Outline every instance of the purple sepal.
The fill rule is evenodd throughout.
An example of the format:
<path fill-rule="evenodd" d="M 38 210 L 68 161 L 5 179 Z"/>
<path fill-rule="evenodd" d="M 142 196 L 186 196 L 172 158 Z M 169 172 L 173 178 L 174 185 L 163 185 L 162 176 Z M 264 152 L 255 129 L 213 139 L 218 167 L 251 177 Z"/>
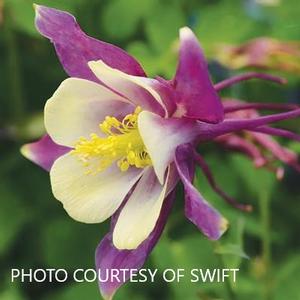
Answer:
<path fill-rule="evenodd" d="M 160 237 L 167 220 L 169 214 L 176 194 L 173 191 L 164 201 L 159 218 L 154 229 L 147 239 L 135 250 L 119 250 L 114 247 L 112 240 L 112 234 L 119 212 L 114 215 L 111 222 L 111 230 L 101 241 L 96 250 L 96 254 L 95 258 L 96 262 L 96 270 L 100 270 L 105 274 L 106 270 L 115 269 L 138 269 L 142 267 L 150 253 Z M 116 280 L 105 282 L 99 282 L 99 285 L 102 296 L 106 299 L 111 299 L 118 288 L 124 284 L 129 278 L 127 275 L 124 282 L 122 279 L 120 283 Z"/>
<path fill-rule="evenodd" d="M 199 192 L 192 184 L 194 176 L 194 170 L 193 147 L 189 144 L 185 144 L 180 146 L 176 149 L 175 161 L 179 175 L 184 186 L 185 196 L 185 214 L 188 219 L 193 223 L 210 239 L 215 240 L 219 239 L 224 232 L 227 228 L 227 222 L 203 197 Z"/>
<path fill-rule="evenodd" d="M 98 40 L 88 36 L 81 30 L 74 17 L 69 13 L 55 9 L 39 5 L 35 5 L 36 13 L 36 26 L 40 33 L 51 40 L 55 47 L 56 51 L 65 70 L 70 77 L 77 77 L 98 82 L 98 80 L 88 67 L 87 62 L 94 60 L 103 60 L 107 65 L 120 70 L 128 74 L 140 76 L 145 76 L 143 69 L 137 61 L 123 50 L 113 45 Z"/>
<path fill-rule="evenodd" d="M 278 136 L 290 139 L 296 141 L 300 142 L 300 135 L 289 131 L 284 129 L 278 128 L 274 128 L 266 126 L 262 126 L 252 130 L 255 131 L 263 133 L 270 135 Z"/>
<path fill-rule="evenodd" d="M 290 119 L 300 117 L 300 109 L 296 109 L 294 110 L 282 113 L 268 115 L 256 117 L 252 117 L 251 119 L 246 119 L 242 118 L 238 119 L 227 119 L 223 122 L 218 124 L 211 124 L 198 122 L 198 128 L 194 130 L 198 130 L 198 142 L 205 141 L 216 138 L 222 135 L 230 133 L 237 132 L 243 130 L 253 130 L 259 127 L 264 126 L 268 124 Z"/>
<path fill-rule="evenodd" d="M 178 109 L 178 116 L 182 115 L 189 118 L 197 119 L 201 121 L 212 123 L 218 123 L 222 121 L 224 116 L 222 104 L 218 95 L 214 88 L 209 76 L 208 67 L 203 52 L 197 39 L 190 29 L 186 27 L 180 30 L 180 42 L 181 40 L 179 62 L 173 84 L 178 94 L 178 99 L 177 103 Z"/>
<path fill-rule="evenodd" d="M 45 135 L 39 140 L 35 142 L 29 144 L 25 144 L 21 149 L 21 153 L 28 159 L 35 163 L 47 171 L 50 170 L 55 160 L 71 150 L 70 148 L 56 144 L 50 137 L 49 135 Z"/>

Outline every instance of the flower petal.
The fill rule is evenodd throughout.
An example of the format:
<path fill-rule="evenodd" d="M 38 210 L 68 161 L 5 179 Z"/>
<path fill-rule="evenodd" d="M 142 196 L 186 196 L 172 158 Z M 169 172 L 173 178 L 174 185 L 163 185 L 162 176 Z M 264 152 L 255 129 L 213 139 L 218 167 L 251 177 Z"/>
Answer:
<path fill-rule="evenodd" d="M 176 109 L 176 100 L 177 94 L 172 85 L 170 82 L 162 78 L 158 77 L 156 79 L 141 77 L 139 77 L 139 80 L 144 82 L 148 88 L 152 88 L 148 91 L 155 90 L 159 95 L 166 109 L 167 113 L 166 117 L 169 117 L 173 115 Z M 156 97 L 155 93 L 153 93 L 153 96 Z"/>
<path fill-rule="evenodd" d="M 86 223 L 96 223 L 104 221 L 116 211 L 129 191 L 140 177 L 144 171 L 143 169 L 131 168 L 125 172 L 121 172 L 117 166 L 113 165 L 104 171 L 96 174 L 86 174 L 86 170 L 82 162 L 77 159 L 73 154 L 66 154 L 55 161 L 53 166 L 50 171 L 50 175 L 52 190 L 54 195 L 59 201 L 63 203 L 65 209 L 71 217 L 78 221 Z"/>
<path fill-rule="evenodd" d="M 137 248 L 133 250 L 119 250 L 113 245 L 112 238 L 112 233 L 114 226 L 114 220 L 112 220 L 112 227 L 110 233 L 107 234 L 100 243 L 96 251 L 96 269 L 101 270 L 101 274 L 107 270 L 118 269 L 118 270 L 125 269 L 140 269 L 145 262 L 148 256 L 157 242 L 161 235 L 171 209 L 175 196 L 172 192 L 165 200 L 155 227 L 146 240 Z M 111 299 L 118 288 L 126 282 L 129 279 L 128 275 L 120 282 L 114 278 L 110 278 L 110 280 L 105 282 L 99 282 L 99 285 L 101 293 L 105 299 Z M 119 215 L 115 216 L 115 220 Z"/>
<path fill-rule="evenodd" d="M 189 28 L 185 27 L 180 30 L 180 52 L 179 63 L 173 83 L 178 94 L 178 115 L 183 115 L 187 117 L 192 118 L 211 123 L 217 123 L 223 121 L 223 106 L 214 88 L 209 76 L 208 67 L 202 50 L 197 39 L 193 33 Z"/>
<path fill-rule="evenodd" d="M 118 249 L 136 249 L 149 235 L 154 228 L 160 213 L 162 205 L 166 195 L 168 179 L 168 175 L 164 185 L 161 185 L 158 181 L 154 171 L 152 167 L 148 167 L 132 193 L 124 207 L 121 211 L 113 232 L 113 240 L 114 246 Z"/>
<path fill-rule="evenodd" d="M 39 5 L 35 5 L 36 13 L 36 26 L 40 33 L 51 40 L 54 44 L 56 51 L 65 70 L 72 77 L 77 77 L 90 80 L 97 81 L 97 79 L 88 67 L 87 63 L 92 60 L 103 60 L 107 64 L 129 74 L 140 76 L 145 76 L 145 73 L 139 63 L 131 56 L 121 49 L 113 45 L 100 41 L 88 36 L 81 30 L 74 17 L 70 13 Z"/>
<path fill-rule="evenodd" d="M 220 238 L 227 228 L 228 224 L 227 220 L 222 217 L 203 197 L 197 189 L 192 185 L 192 181 L 194 176 L 194 163 L 192 150 L 190 145 L 180 145 L 176 150 L 176 156 L 175 161 L 179 175 L 183 183 L 185 192 L 185 213 L 187 218 L 193 223 L 210 239 L 216 240 Z"/>
<path fill-rule="evenodd" d="M 132 76 L 118 70 L 110 67 L 102 61 L 89 61 L 89 66 L 95 75 L 106 85 L 114 91 L 128 99 L 132 103 L 136 106 L 140 106 L 144 109 L 161 115 L 165 115 L 165 109 L 162 100 L 160 96 L 147 82 L 147 78 Z"/>
<path fill-rule="evenodd" d="M 163 184 L 165 172 L 168 166 L 174 159 L 175 150 L 178 145 L 192 141 L 198 133 L 195 129 L 195 121 L 183 118 L 179 119 L 175 118 L 165 119 L 150 112 L 142 111 L 139 116 L 138 123 L 139 131 L 148 152 L 151 158 L 155 172 L 161 184 Z"/>
<path fill-rule="evenodd" d="M 57 144 L 51 139 L 49 135 L 45 135 L 39 140 L 35 142 L 23 145 L 21 148 L 21 152 L 25 157 L 38 165 L 47 171 L 49 171 L 53 164 L 56 159 L 70 151 L 72 149 Z"/>
<path fill-rule="evenodd" d="M 82 136 L 87 137 L 92 133 L 96 133 L 102 135 L 98 125 L 108 116 L 123 117 L 135 109 L 131 104 L 127 103 L 125 99 L 99 84 L 87 80 L 74 78 L 69 78 L 62 82 L 62 83 L 52 97 L 47 102 L 45 108 L 45 125 L 48 133 L 56 143 L 68 146 L 73 147 L 75 142 Z"/>

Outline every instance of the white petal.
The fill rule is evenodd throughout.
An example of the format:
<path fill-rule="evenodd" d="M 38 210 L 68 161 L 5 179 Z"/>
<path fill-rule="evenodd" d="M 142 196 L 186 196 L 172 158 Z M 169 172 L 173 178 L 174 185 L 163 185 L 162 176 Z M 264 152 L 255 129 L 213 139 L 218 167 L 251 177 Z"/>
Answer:
<path fill-rule="evenodd" d="M 53 166 L 50 171 L 50 176 L 53 194 L 63 205 L 68 214 L 73 218 L 78 221 L 86 223 L 96 223 L 104 221 L 116 211 L 129 191 L 142 174 L 144 169 L 131 168 L 125 172 L 121 172 L 117 166 L 113 165 L 105 171 L 92 175 L 84 174 L 87 170 L 79 160 L 73 154 L 66 154 L 55 161 Z"/>
<path fill-rule="evenodd" d="M 140 106 L 144 109 L 163 115 L 166 113 L 166 109 L 160 96 L 156 90 L 152 87 L 152 79 L 129 75 L 116 69 L 110 67 L 103 62 L 104 61 L 98 60 L 100 61 L 93 61 L 89 62 L 89 66 L 96 76 L 109 87 L 115 91 L 119 93 L 125 97 L 136 106 Z"/>
<path fill-rule="evenodd" d="M 168 177 L 162 186 L 158 181 L 152 167 L 148 167 L 122 210 L 119 216 L 113 232 L 113 242 L 115 247 L 119 249 L 135 249 L 147 238 L 154 228 L 160 213 L 161 208 L 166 195 Z"/>
<path fill-rule="evenodd" d="M 128 103 L 125 99 L 99 84 L 86 80 L 74 78 L 69 78 L 62 82 L 62 83 L 52 97 L 47 102 L 45 108 L 45 124 L 47 132 L 56 143 L 67 146 L 73 147 L 75 142 L 82 136 L 87 138 L 92 133 L 96 133 L 100 135 L 99 125 L 104 119 L 107 116 L 123 117 L 134 110 L 134 107 Z"/>
<path fill-rule="evenodd" d="M 154 169 L 161 184 L 163 184 L 165 172 L 169 164 L 174 160 L 175 150 L 178 145 L 192 141 L 198 133 L 194 129 L 195 121 L 190 120 L 173 118 L 165 119 L 159 116 L 149 112 L 144 111 L 139 114 L 138 125 L 139 131 L 153 164 Z"/>

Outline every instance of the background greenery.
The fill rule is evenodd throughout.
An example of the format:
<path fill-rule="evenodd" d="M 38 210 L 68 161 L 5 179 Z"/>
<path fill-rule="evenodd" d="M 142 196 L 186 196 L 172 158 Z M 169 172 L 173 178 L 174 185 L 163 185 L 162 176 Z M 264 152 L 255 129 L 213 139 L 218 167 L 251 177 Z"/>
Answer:
<path fill-rule="evenodd" d="M 64 300 L 99 299 L 99 295 L 96 284 L 55 283 L 35 284 L 10 284 L 10 268 L 65 268 L 71 271 L 77 268 L 89 268 L 94 266 L 94 249 L 107 230 L 109 224 L 89 225 L 77 223 L 68 217 L 51 193 L 48 174 L 22 157 L 19 152 L 20 145 L 38 138 L 43 132 L 42 112 L 44 104 L 66 76 L 57 59 L 52 45 L 38 34 L 33 25 L 34 14 L 31 0 L 0 0 L 0 209 L 0 300 Z M 276 299 L 300 299 L 299 215 L 300 211 L 300 196 L 299 175 L 287 168 L 283 182 L 276 182 L 274 175 L 262 170 L 255 170 L 247 159 L 236 154 L 227 153 L 212 143 L 199 149 L 211 166 L 220 184 L 233 196 L 244 202 L 252 203 L 255 211 L 250 214 L 241 213 L 224 204 L 221 199 L 212 192 L 202 175 L 198 173 L 195 183 L 206 197 L 230 220 L 231 228 L 220 242 L 211 243 L 191 224 L 184 218 L 182 192 L 179 187 L 177 201 L 163 236 L 147 262 L 147 266 L 153 268 L 198 268 L 239 267 L 237 284 L 205 283 L 192 283 L 185 281 L 180 283 L 128 284 L 119 291 L 115 298 L 136 300 L 149 299 L 200 299 L 204 300 L 221 299 Z M 75 15 L 85 31 L 98 38 L 121 46 L 137 57 L 150 75 L 160 75 L 171 78 L 176 66 L 178 42 L 178 29 L 185 25 L 192 27 L 210 58 L 218 42 L 241 43 L 258 36 L 269 36 L 285 40 L 300 40 L 300 25 L 299 21 L 300 5 L 298 0 L 272 1 L 278 5 L 268 6 L 257 3 L 271 1 L 153 0 L 36 0 L 37 3 L 67 10 Z M 299 102 L 299 76 L 285 74 L 291 81 L 286 87 L 252 81 L 227 90 L 223 95 L 257 101 Z M 234 73 L 211 60 L 211 69 L 215 82 Z M 284 124 L 297 132 L 299 122 L 295 121 Z M 291 147 L 299 151 L 300 147 L 290 142 Z"/>

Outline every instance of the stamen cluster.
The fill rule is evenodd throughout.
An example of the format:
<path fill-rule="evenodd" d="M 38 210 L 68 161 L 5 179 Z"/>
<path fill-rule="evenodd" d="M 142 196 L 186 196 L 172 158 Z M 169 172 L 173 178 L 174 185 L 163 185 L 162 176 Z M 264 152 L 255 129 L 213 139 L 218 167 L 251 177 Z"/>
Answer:
<path fill-rule="evenodd" d="M 107 116 L 103 122 L 99 126 L 100 129 L 107 137 L 101 137 L 95 133 L 90 133 L 90 139 L 82 137 L 79 140 L 72 151 L 84 164 L 86 166 L 90 167 L 92 162 L 93 168 L 87 171 L 88 174 L 94 174 L 103 171 L 115 162 L 116 162 L 121 171 L 127 171 L 130 166 L 133 166 L 137 168 L 143 168 L 152 164 L 142 139 L 138 130 L 138 116 L 141 111 L 141 107 L 137 107 L 134 112 L 134 113 L 126 115 L 122 121 L 119 121 L 116 117 Z"/>

